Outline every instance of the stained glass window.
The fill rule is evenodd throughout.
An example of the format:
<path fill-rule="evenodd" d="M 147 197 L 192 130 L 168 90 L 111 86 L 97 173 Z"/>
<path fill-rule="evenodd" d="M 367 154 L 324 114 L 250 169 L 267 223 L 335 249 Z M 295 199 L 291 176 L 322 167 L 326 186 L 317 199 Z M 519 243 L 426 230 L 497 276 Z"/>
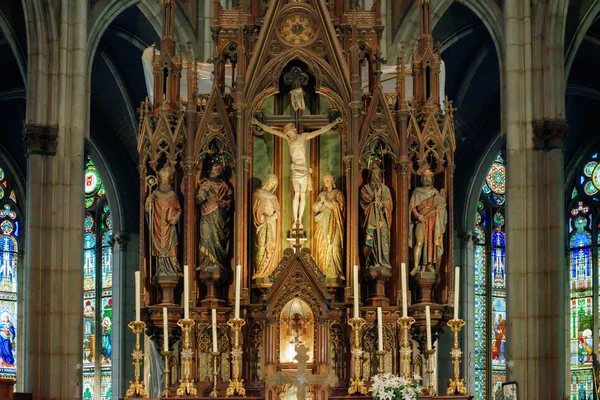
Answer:
<path fill-rule="evenodd" d="M 569 298 L 570 312 L 569 324 L 570 342 L 571 399 L 593 398 L 592 354 L 598 351 L 598 333 L 594 328 L 594 307 L 599 295 L 598 286 L 594 284 L 594 265 L 600 266 L 598 259 L 598 252 L 600 212 L 599 213 L 600 167 L 598 157 L 598 152 L 589 156 L 579 168 L 578 173 L 578 178 L 572 190 L 571 199 L 566 213 L 567 221 L 567 235 L 569 250 L 569 282 L 570 294 Z"/>
<path fill-rule="evenodd" d="M 20 230 L 21 216 L 12 180 L 6 170 L 0 164 L 0 376 L 16 377 L 17 359 L 17 340 L 19 340 L 17 329 L 18 312 L 17 297 L 17 283 L 19 266 L 22 255 L 20 248 L 22 234 Z"/>
<path fill-rule="evenodd" d="M 84 201 L 85 215 L 83 223 L 84 231 L 83 268 L 83 319 L 84 330 L 83 345 L 83 399 L 90 399 L 109 400 L 112 395 L 111 387 L 112 369 L 112 317 L 113 313 L 112 294 L 113 261 L 112 246 L 112 220 L 102 181 L 91 159 L 88 158 L 85 166 L 84 185 L 85 197 Z"/>
<path fill-rule="evenodd" d="M 505 221 L 506 167 L 504 156 L 500 153 L 493 162 L 484 181 L 477 208 L 475 232 L 477 239 L 474 251 L 475 337 L 475 351 L 474 355 L 475 369 L 475 399 L 482 400 L 495 397 L 506 377 L 505 351 L 506 347 L 506 244 Z"/>

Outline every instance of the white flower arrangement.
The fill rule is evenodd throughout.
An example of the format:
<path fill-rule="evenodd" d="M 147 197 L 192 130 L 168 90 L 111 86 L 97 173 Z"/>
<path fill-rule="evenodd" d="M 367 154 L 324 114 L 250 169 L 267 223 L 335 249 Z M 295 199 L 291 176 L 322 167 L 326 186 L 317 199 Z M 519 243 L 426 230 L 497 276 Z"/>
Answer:
<path fill-rule="evenodd" d="M 374 400 L 418 400 L 422 389 L 419 383 L 422 379 L 418 374 L 414 374 L 412 380 L 397 376 L 390 373 L 383 374 L 379 374 L 372 377 L 372 385 L 369 390 L 373 393 Z"/>

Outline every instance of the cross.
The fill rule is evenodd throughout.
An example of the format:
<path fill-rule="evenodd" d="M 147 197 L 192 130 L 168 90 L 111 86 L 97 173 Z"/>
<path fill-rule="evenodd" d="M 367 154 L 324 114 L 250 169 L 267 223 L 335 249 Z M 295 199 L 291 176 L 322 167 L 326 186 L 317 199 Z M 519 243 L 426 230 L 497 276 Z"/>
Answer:
<path fill-rule="evenodd" d="M 296 346 L 296 354 L 295 359 L 297 362 L 297 370 L 294 375 L 290 375 L 278 372 L 266 378 L 270 385 L 277 387 L 282 387 L 286 385 L 295 386 L 297 389 L 297 400 L 306 400 L 306 390 L 308 385 L 331 386 L 336 383 L 338 379 L 335 374 L 331 371 L 326 374 L 313 375 L 310 371 L 307 370 L 308 352 L 307 347 L 302 344 Z"/>

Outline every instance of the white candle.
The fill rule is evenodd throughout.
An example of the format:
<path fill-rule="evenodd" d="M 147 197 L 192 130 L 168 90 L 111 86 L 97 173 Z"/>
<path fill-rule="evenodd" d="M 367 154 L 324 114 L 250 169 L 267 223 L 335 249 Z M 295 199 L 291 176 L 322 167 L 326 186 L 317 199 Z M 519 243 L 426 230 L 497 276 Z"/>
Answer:
<path fill-rule="evenodd" d="M 140 321 L 140 308 L 141 292 L 140 271 L 136 271 L 134 275 L 135 279 L 135 321 L 138 322 Z"/>
<path fill-rule="evenodd" d="M 459 311 L 459 298 L 460 276 L 460 269 L 459 267 L 455 267 L 455 277 L 454 298 L 454 319 L 456 320 L 458 319 Z"/>
<path fill-rule="evenodd" d="M 169 342 L 168 323 L 168 311 L 166 307 L 163 307 L 163 349 L 165 353 L 169 351 Z"/>
<path fill-rule="evenodd" d="M 358 273 L 359 269 L 358 265 L 354 265 L 353 272 L 354 272 L 353 279 L 353 295 L 354 307 L 353 318 L 357 319 L 358 317 L 359 319 L 359 300 L 358 279 Z"/>
<path fill-rule="evenodd" d="M 425 310 L 426 316 L 426 325 L 427 345 L 427 350 L 431 350 L 432 348 L 431 326 L 431 324 L 430 306 L 426 306 Z"/>
<path fill-rule="evenodd" d="M 184 319 L 189 319 L 189 266 L 185 264 L 184 269 Z"/>
<path fill-rule="evenodd" d="M 382 319 L 382 308 L 377 306 L 378 331 L 378 349 L 379 351 L 383 351 L 383 340 Z"/>
<path fill-rule="evenodd" d="M 239 320 L 240 316 L 240 305 L 241 271 L 241 265 L 236 265 L 235 274 L 235 305 L 234 318 Z"/>
<path fill-rule="evenodd" d="M 216 309 L 211 309 L 212 315 L 212 345 L 213 353 L 215 353 L 218 351 L 217 344 L 217 314 Z"/>
<path fill-rule="evenodd" d="M 406 273 L 406 264 L 402 262 L 401 267 L 401 275 L 402 297 L 402 315 L 403 317 L 407 317 L 407 294 Z"/>

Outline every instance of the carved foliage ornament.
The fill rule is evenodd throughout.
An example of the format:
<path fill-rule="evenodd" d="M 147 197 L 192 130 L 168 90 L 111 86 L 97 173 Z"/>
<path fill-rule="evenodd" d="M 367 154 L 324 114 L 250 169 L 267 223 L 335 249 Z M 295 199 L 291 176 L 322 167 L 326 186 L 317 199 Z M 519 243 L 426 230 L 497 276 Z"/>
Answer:
<path fill-rule="evenodd" d="M 141 167 L 149 161 L 152 168 L 156 170 L 161 159 L 164 158 L 174 165 L 183 154 L 184 145 L 186 136 L 184 114 L 176 115 L 169 112 L 161 110 L 156 113 L 152 113 L 147 109 L 142 111 L 140 118 L 141 120 L 140 135 L 138 141 L 138 150 L 140 154 Z"/>
<path fill-rule="evenodd" d="M 312 41 L 316 36 L 316 25 L 313 17 L 303 9 L 298 9 L 284 15 L 281 21 L 279 33 L 284 41 L 292 45 L 305 45 Z"/>

